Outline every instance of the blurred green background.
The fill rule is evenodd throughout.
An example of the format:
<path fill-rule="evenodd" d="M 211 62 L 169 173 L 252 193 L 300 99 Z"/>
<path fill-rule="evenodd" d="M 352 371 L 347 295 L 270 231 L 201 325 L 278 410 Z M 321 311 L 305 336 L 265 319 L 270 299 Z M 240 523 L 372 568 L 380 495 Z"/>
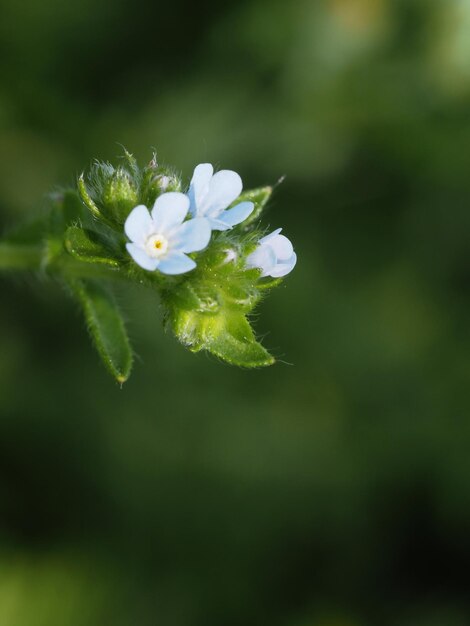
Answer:
<path fill-rule="evenodd" d="M 247 188 L 287 179 L 276 191 L 265 225 L 280 227 L 294 241 L 300 262 L 293 273 L 259 310 L 255 327 L 282 362 L 263 371 L 239 371 L 204 355 L 192 355 L 162 331 L 157 299 L 146 291 L 123 289 L 119 294 L 138 355 L 133 375 L 122 391 L 113 383 L 91 348 L 79 313 L 55 283 L 31 276 L 0 276 L 0 626 L 9 626 L 421 626 L 463 626 L 470 623 L 468 580 L 470 561 L 470 6 L 469 0 L 216 0 L 129 1 L 0 0 L 0 230 L 32 214 L 55 184 L 71 184 L 93 157 L 114 160 L 123 144 L 144 163 L 155 146 L 162 161 L 177 166 L 189 180 L 194 164 L 206 161 L 240 172 Z"/>

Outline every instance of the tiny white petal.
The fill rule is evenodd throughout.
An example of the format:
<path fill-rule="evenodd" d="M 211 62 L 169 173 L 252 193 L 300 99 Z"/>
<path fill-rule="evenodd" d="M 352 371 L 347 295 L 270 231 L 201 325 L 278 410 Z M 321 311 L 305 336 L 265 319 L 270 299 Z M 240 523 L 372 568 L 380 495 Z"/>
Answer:
<path fill-rule="evenodd" d="M 190 200 L 190 209 L 192 214 L 196 216 L 197 209 L 203 202 L 204 198 L 207 193 L 209 188 L 209 184 L 213 174 L 213 166 L 209 163 L 202 164 L 199 164 L 194 170 L 190 185 L 188 196 Z"/>
<path fill-rule="evenodd" d="M 143 205 L 137 205 L 130 213 L 125 222 L 124 227 L 125 233 L 130 240 L 134 242 L 141 243 L 143 242 L 152 230 L 152 220 L 148 209 Z"/>
<path fill-rule="evenodd" d="M 185 194 L 178 192 L 168 192 L 161 194 L 156 200 L 152 212 L 152 216 L 154 223 L 155 232 L 165 233 L 182 223 L 189 209 L 189 199 Z"/>
<path fill-rule="evenodd" d="M 243 186 L 241 178 L 236 172 L 229 170 L 221 170 L 214 175 L 210 180 L 207 193 L 203 201 L 201 206 L 198 206 L 198 212 L 205 216 L 216 218 L 221 211 L 225 209 L 240 195 Z"/>
<path fill-rule="evenodd" d="M 173 251 L 160 260 L 158 267 L 160 272 L 170 275 L 175 275 L 184 273 L 196 268 L 196 263 L 182 252 Z"/>
<path fill-rule="evenodd" d="M 172 240 L 172 249 L 186 253 L 200 251 L 207 247 L 211 236 L 211 228 L 208 220 L 204 218 L 195 218 L 185 222 L 174 232 Z"/>
<path fill-rule="evenodd" d="M 234 207 L 225 211 L 218 215 L 217 220 L 225 224 L 230 228 L 234 226 L 243 222 L 251 214 L 254 209 L 254 202 L 242 202 Z"/>
<path fill-rule="evenodd" d="M 295 266 L 297 259 L 292 244 L 286 236 L 280 235 L 281 229 L 277 229 L 268 235 L 259 240 L 259 245 L 253 253 L 247 257 L 246 262 L 248 267 L 259 267 L 262 271 L 262 276 L 270 276 L 277 278 L 284 276 L 290 272 Z"/>
<path fill-rule="evenodd" d="M 158 265 L 159 261 L 157 259 L 149 257 L 143 250 L 133 243 L 127 243 L 126 247 L 129 253 L 132 257 L 135 262 L 141 267 L 146 270 L 152 271 L 156 269 Z"/>
<path fill-rule="evenodd" d="M 291 257 L 288 261 L 284 262 L 278 263 L 274 269 L 270 271 L 269 275 L 276 278 L 285 276 L 290 273 L 296 264 L 297 256 L 294 252 Z"/>
<path fill-rule="evenodd" d="M 262 276 L 270 275 L 270 272 L 275 268 L 277 260 L 274 250 L 270 246 L 264 245 L 260 245 L 247 257 L 246 262 L 247 266 L 251 268 L 258 268 L 262 270 Z"/>
<path fill-rule="evenodd" d="M 278 235 L 270 239 L 267 245 L 268 245 L 274 250 L 279 261 L 288 261 L 294 252 L 292 244 L 288 238 L 283 235 Z"/>

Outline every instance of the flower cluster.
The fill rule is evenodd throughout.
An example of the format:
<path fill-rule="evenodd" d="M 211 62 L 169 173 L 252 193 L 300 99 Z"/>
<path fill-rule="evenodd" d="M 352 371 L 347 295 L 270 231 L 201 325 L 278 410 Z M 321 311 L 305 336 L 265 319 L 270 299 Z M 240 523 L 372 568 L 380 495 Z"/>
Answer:
<path fill-rule="evenodd" d="M 262 298 L 293 269 L 297 259 L 292 244 L 278 229 L 267 235 L 260 225 L 261 217 L 272 192 L 272 186 L 244 190 L 240 176 L 232 170 L 216 171 L 210 163 L 197 164 L 189 184 L 185 187 L 179 175 L 170 167 L 158 163 L 155 154 L 147 165 L 140 166 L 132 155 L 125 150 L 119 165 L 95 160 L 89 170 L 78 178 L 76 189 L 66 189 L 51 195 L 47 213 L 36 232 L 27 227 L 15 235 L 19 240 L 34 243 L 38 254 L 35 265 L 46 273 L 56 276 L 82 309 L 93 342 L 105 366 L 121 385 L 129 377 L 133 361 L 133 352 L 124 321 L 112 292 L 115 279 L 147 287 L 157 293 L 164 324 L 184 346 L 193 352 L 204 350 L 231 364 L 251 368 L 272 365 L 276 360 L 258 340 L 251 324 L 251 315 Z"/>
<path fill-rule="evenodd" d="M 236 172 L 229 170 L 222 170 L 214 174 L 213 166 L 207 163 L 196 166 L 187 194 L 171 191 L 161 193 L 156 199 L 150 212 L 145 205 L 139 204 L 132 209 L 124 223 L 124 231 L 130 241 L 126 246 L 128 252 L 136 263 L 144 269 L 170 275 L 183 274 L 195 268 L 197 264 L 188 254 L 204 250 L 209 244 L 212 231 L 227 231 L 247 220 L 254 211 L 254 201 L 244 200 L 232 206 L 242 192 L 242 180 Z M 291 242 L 278 230 L 260 239 L 256 248 L 246 257 L 246 268 L 260 268 L 262 277 L 270 276 L 276 278 L 284 276 L 292 270 L 297 260 Z"/>
<path fill-rule="evenodd" d="M 29 268 L 57 278 L 81 308 L 94 345 L 105 366 L 120 385 L 127 380 L 132 369 L 133 353 L 125 322 L 113 293 L 113 283 L 116 279 L 143 286 L 157 293 L 165 325 L 183 345 L 193 352 L 204 350 L 228 363 L 248 368 L 269 366 L 276 360 L 258 340 L 251 324 L 251 316 L 260 300 L 294 268 L 297 259 L 292 244 L 278 229 L 267 235 L 260 227 L 260 219 L 273 190 L 268 186 L 243 191 L 242 180 L 236 172 L 228 170 L 215 172 L 211 164 L 206 163 L 196 166 L 189 186 L 185 188 L 180 177 L 172 168 L 159 165 L 155 156 L 142 168 L 132 154 L 124 150 L 120 164 L 115 166 L 108 162 L 94 161 L 88 172 L 79 177 L 76 188 L 64 189 L 51 194 L 43 216 L 36 222 L 18 227 L 1 245 L 9 258 L 27 260 Z"/>

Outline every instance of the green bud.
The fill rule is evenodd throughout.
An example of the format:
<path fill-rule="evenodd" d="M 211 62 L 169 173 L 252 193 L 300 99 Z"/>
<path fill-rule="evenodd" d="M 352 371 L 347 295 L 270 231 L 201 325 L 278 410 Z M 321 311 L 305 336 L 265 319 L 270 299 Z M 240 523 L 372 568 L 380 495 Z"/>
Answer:
<path fill-rule="evenodd" d="M 86 177 L 82 175 L 78 182 L 78 189 L 82 200 L 95 218 L 113 228 L 121 230 L 124 222 L 130 212 L 139 202 L 139 186 L 138 175 L 124 167 L 115 168 L 108 163 L 95 162 Z"/>
<path fill-rule="evenodd" d="M 102 199 L 103 212 L 119 224 L 123 224 L 131 210 L 139 203 L 139 199 L 137 189 L 128 172 L 122 168 L 117 168 L 107 180 L 104 185 Z"/>
<path fill-rule="evenodd" d="M 180 192 L 182 189 L 181 181 L 173 172 L 164 172 L 157 174 L 154 178 L 152 182 L 153 186 L 157 189 L 159 193 L 174 191 Z"/>
<path fill-rule="evenodd" d="M 142 173 L 141 194 L 142 203 L 149 207 L 152 207 L 157 197 L 163 193 L 168 192 L 181 192 L 183 188 L 181 178 L 170 168 L 158 165 L 155 154 L 152 159 Z"/>

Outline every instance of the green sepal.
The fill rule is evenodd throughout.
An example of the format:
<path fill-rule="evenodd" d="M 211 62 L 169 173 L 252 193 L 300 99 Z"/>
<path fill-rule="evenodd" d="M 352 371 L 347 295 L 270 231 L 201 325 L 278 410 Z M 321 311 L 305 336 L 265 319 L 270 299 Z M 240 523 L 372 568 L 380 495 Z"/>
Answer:
<path fill-rule="evenodd" d="M 67 251 L 75 258 L 81 261 L 92 263 L 100 263 L 108 265 L 112 267 L 119 267 L 120 263 L 118 256 L 118 249 L 114 250 L 110 249 L 111 243 L 105 240 L 104 237 L 95 231 L 80 228 L 77 226 L 70 226 L 67 230 L 65 234 L 64 244 Z"/>
<path fill-rule="evenodd" d="M 173 308 L 168 315 L 167 320 L 177 338 L 193 352 L 206 350 L 230 364 L 249 368 L 262 367 L 274 364 L 275 360 L 260 343 L 256 341 L 253 331 L 245 315 L 234 310 L 224 309 L 215 314 L 203 313 L 193 310 Z"/>
<path fill-rule="evenodd" d="M 104 364 L 115 380 L 121 384 L 128 380 L 132 367 L 133 355 L 123 319 L 112 294 L 98 282 L 90 280 L 68 280 L 67 284 L 75 298 L 79 303 L 83 311 L 89 332 L 93 342 Z"/>
<path fill-rule="evenodd" d="M 89 192 L 84 179 L 84 174 L 82 173 L 78 179 L 77 186 L 78 192 L 83 203 L 88 209 L 93 217 L 100 222 L 107 224 L 109 227 L 114 228 L 116 225 L 103 214 L 95 203 Z"/>
<path fill-rule="evenodd" d="M 247 219 L 242 222 L 239 227 L 243 230 L 248 230 L 260 217 L 268 201 L 272 194 L 273 188 L 270 186 L 266 186 L 250 190 L 244 191 L 233 204 L 233 207 L 242 202 L 250 201 L 254 203 L 254 209 Z"/>
<path fill-rule="evenodd" d="M 265 291 L 273 288 L 276 287 L 282 283 L 283 279 L 281 278 L 266 277 L 264 278 L 260 278 L 260 279 L 257 284 L 257 289 L 261 291 Z"/>

